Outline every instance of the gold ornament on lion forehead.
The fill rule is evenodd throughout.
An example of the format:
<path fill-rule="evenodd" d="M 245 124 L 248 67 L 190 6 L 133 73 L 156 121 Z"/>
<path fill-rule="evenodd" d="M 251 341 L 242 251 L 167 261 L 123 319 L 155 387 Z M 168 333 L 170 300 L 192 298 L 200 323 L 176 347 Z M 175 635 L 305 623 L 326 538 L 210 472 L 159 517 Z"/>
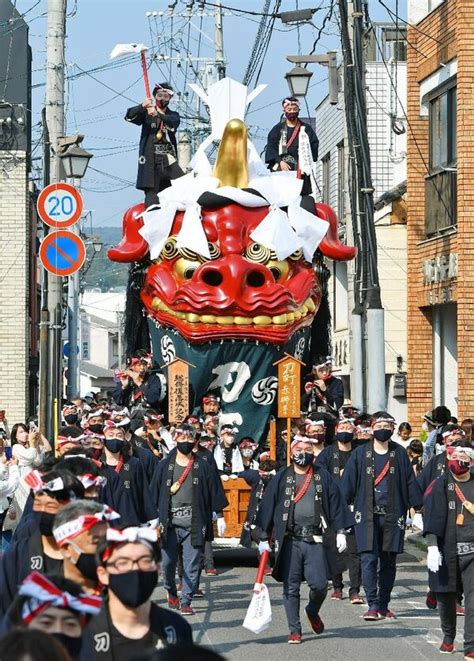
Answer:
<path fill-rule="evenodd" d="M 227 124 L 224 130 L 216 161 L 213 172 L 213 174 L 219 181 L 221 186 L 230 186 L 243 189 L 247 186 L 249 181 L 247 159 L 247 129 L 245 123 L 239 119 L 232 119 Z"/>

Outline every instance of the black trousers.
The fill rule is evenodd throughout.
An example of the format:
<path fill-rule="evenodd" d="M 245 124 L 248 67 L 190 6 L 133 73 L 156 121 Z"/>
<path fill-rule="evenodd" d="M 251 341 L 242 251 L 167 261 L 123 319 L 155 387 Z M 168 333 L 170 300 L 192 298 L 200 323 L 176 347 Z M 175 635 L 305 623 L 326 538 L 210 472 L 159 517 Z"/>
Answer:
<path fill-rule="evenodd" d="M 458 563 L 462 582 L 464 590 L 465 610 L 464 625 L 464 654 L 474 652 L 474 554 L 462 556 L 458 556 Z M 442 631 L 446 642 L 451 643 L 454 641 L 456 633 L 456 604 L 458 596 L 456 592 L 436 592 L 437 599 Z"/>
<path fill-rule="evenodd" d="M 170 165 L 165 166 L 162 158 L 156 157 L 154 171 L 154 187 L 152 188 L 145 189 L 145 205 L 146 209 L 150 205 L 159 203 L 159 192 L 171 186 L 171 180 L 177 179 L 185 174 L 177 162 L 175 162 Z"/>
<path fill-rule="evenodd" d="M 362 581 L 367 599 L 369 610 L 386 611 L 390 602 L 391 594 L 394 585 L 396 574 L 396 553 L 383 551 L 383 536 L 384 516 L 374 515 L 374 524 L 373 547 L 371 551 L 366 551 L 361 553 L 361 561 Z"/>
<path fill-rule="evenodd" d="M 300 608 L 300 590 L 301 584 L 305 579 L 309 588 L 309 600 L 306 610 L 312 615 L 317 615 L 327 595 L 327 569 L 323 545 L 319 543 L 311 543 L 297 540 L 288 536 L 284 541 L 282 549 L 281 568 L 283 579 L 283 600 L 290 633 L 301 633 Z"/>
<path fill-rule="evenodd" d="M 344 555 L 349 575 L 349 596 L 358 595 L 360 591 L 361 581 L 361 562 L 359 553 L 357 551 L 357 547 L 354 533 L 346 534 L 347 545 L 347 549 Z M 335 573 L 332 577 L 334 591 L 342 591 L 343 587 L 343 573 Z M 333 553 L 338 553 L 337 548 L 333 548 Z"/>

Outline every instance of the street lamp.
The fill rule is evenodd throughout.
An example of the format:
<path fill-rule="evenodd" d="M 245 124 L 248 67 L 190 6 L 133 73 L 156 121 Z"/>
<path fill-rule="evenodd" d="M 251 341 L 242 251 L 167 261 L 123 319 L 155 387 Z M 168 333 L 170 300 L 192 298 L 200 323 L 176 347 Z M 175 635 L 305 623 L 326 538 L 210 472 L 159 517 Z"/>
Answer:
<path fill-rule="evenodd" d="M 88 166 L 89 161 L 92 157 L 92 154 L 76 144 L 69 147 L 59 155 L 64 168 L 65 174 L 67 178 L 80 179 L 84 177 Z"/>
<path fill-rule="evenodd" d="M 337 53 L 334 51 L 330 51 L 323 55 L 316 55 L 312 54 L 304 55 L 289 55 L 285 58 L 290 62 L 297 65 L 285 75 L 292 95 L 295 96 L 305 96 L 308 90 L 310 78 L 312 74 L 304 67 L 300 66 L 301 64 L 316 63 L 328 67 L 329 81 L 329 101 L 331 105 L 337 105 L 338 101 L 339 83 L 337 65 Z"/>
<path fill-rule="evenodd" d="M 93 237 L 92 242 L 93 249 L 95 253 L 100 253 L 103 247 L 103 243 L 101 239 L 96 237 Z"/>
<path fill-rule="evenodd" d="M 291 96 L 298 97 L 305 97 L 308 91 L 310 80 L 313 73 L 304 67 L 298 66 L 294 66 L 290 71 L 285 74 L 285 78 L 288 84 Z"/>

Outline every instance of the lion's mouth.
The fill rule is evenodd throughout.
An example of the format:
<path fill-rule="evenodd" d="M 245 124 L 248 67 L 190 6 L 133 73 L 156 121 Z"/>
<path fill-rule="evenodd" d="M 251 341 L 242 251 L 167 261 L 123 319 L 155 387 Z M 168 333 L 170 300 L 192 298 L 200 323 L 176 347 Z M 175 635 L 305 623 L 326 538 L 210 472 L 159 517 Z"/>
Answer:
<path fill-rule="evenodd" d="M 316 306 L 311 297 L 308 297 L 305 302 L 294 311 L 271 316 L 265 315 L 258 315 L 251 317 L 227 315 L 218 315 L 206 314 L 200 315 L 194 312 L 185 312 L 173 310 L 163 301 L 157 297 L 153 297 L 151 306 L 154 311 L 158 313 L 162 313 L 190 324 L 200 324 L 224 326 L 230 326 L 234 325 L 241 326 L 286 326 L 302 320 L 307 316 L 315 312 Z"/>

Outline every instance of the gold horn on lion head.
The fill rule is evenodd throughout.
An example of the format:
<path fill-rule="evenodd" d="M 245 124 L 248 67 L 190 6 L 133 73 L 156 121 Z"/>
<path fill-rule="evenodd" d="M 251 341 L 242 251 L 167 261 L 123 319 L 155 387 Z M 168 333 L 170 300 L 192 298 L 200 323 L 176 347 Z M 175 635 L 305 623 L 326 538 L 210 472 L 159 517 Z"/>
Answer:
<path fill-rule="evenodd" d="M 247 147 L 247 128 L 243 121 L 239 119 L 232 119 L 226 124 L 214 168 L 213 174 L 220 182 L 220 186 L 230 186 L 238 188 L 245 188 L 248 184 Z"/>

